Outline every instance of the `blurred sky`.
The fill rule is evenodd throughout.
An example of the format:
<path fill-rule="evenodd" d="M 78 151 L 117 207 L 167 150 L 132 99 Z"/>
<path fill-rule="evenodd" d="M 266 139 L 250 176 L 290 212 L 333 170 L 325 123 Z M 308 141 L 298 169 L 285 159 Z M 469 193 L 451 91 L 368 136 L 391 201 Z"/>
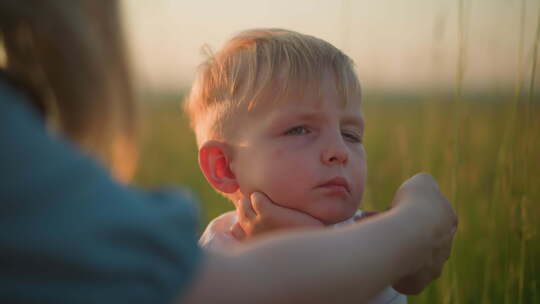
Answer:
<path fill-rule="evenodd" d="M 425 88 L 448 89 L 454 88 L 459 45 L 458 32 L 458 0 L 373 0 L 369 1 L 305 0 L 231 0 L 227 1 L 193 0 L 123 0 L 126 26 L 136 77 L 140 85 L 153 88 L 180 88 L 189 86 L 197 66 L 205 58 L 201 53 L 201 46 L 207 44 L 214 50 L 220 48 L 225 40 L 241 30 L 256 27 L 281 27 L 313 35 L 326 40 L 343 50 L 355 60 L 362 83 L 367 90 L 383 89 L 408 90 L 412 91 Z M 537 25 L 540 0 L 464 0 L 466 71 L 464 81 L 466 89 L 512 89 L 515 84 L 518 66 L 522 3 L 525 3 L 524 57 L 524 82 L 530 77 L 533 44 Z"/>

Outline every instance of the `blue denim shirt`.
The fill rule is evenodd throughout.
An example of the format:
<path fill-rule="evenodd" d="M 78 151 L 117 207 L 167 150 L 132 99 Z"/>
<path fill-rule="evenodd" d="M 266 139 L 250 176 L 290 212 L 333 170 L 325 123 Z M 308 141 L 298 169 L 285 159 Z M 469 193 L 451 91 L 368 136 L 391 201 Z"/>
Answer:
<path fill-rule="evenodd" d="M 0 78 L 0 303 L 169 303 L 182 296 L 200 262 L 201 252 L 197 245 L 197 212 L 189 199 L 179 193 L 167 192 L 149 193 L 118 184 L 110 176 L 107 171 L 68 142 L 47 133 L 42 120 L 22 92 L 16 90 Z"/>

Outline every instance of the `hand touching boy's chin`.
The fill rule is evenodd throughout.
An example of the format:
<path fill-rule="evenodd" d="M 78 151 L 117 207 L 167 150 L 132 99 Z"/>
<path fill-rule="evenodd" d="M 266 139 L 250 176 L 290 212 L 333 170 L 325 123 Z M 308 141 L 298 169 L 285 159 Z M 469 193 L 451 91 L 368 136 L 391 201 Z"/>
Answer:
<path fill-rule="evenodd" d="M 267 204 L 272 204 L 288 210 L 305 214 L 321 222 L 325 225 L 332 225 L 346 220 L 353 217 L 358 209 L 361 198 L 357 193 L 350 193 L 338 186 L 328 186 L 323 183 L 323 187 L 319 184 L 309 189 L 288 187 L 286 191 L 280 191 L 279 187 L 267 187 L 263 192 L 265 197 L 268 201 Z M 295 217 L 289 217 L 294 219 Z"/>
<path fill-rule="evenodd" d="M 231 228 L 231 232 L 238 240 L 249 239 L 273 232 L 284 230 L 324 227 L 322 222 L 303 212 L 280 206 L 271 201 L 266 195 L 260 192 L 255 192 L 248 197 L 244 197 L 234 202 L 237 212 L 237 221 Z"/>

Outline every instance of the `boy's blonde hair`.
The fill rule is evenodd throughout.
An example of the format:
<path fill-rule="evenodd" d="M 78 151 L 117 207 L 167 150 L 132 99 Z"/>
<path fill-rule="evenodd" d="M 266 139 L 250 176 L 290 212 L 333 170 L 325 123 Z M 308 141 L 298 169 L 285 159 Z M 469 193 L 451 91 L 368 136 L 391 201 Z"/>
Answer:
<path fill-rule="evenodd" d="M 293 94 L 301 94 L 315 90 L 318 93 L 323 74 L 328 70 L 334 74 L 338 93 L 344 102 L 360 98 L 360 85 L 354 69 L 354 63 L 349 57 L 328 42 L 315 37 L 283 29 L 252 29 L 240 33 L 227 42 L 222 50 L 207 59 L 200 67 L 190 94 L 186 101 L 185 108 L 191 120 L 191 125 L 195 132 L 199 146 L 211 139 L 220 140 L 227 139 L 231 130 L 230 122 L 240 110 L 249 111 L 262 99 L 282 100 Z"/>

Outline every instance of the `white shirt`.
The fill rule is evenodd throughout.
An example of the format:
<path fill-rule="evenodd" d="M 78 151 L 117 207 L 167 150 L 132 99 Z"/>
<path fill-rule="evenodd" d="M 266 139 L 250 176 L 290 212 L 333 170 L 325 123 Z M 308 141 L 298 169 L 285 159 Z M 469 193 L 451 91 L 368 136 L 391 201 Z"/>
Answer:
<path fill-rule="evenodd" d="M 235 211 L 231 211 L 225 213 L 211 221 L 207 227 L 199 240 L 199 244 L 202 248 L 213 251 L 222 252 L 231 249 L 240 244 L 240 242 L 234 237 L 230 231 L 232 226 L 237 222 L 237 216 Z M 407 297 L 394 290 L 393 288 L 389 286 L 384 289 L 366 303 L 371 304 L 407 304 Z M 362 211 L 359 210 L 353 217 L 342 222 L 334 224 L 332 227 L 338 227 L 354 223 L 355 219 L 362 216 Z"/>

